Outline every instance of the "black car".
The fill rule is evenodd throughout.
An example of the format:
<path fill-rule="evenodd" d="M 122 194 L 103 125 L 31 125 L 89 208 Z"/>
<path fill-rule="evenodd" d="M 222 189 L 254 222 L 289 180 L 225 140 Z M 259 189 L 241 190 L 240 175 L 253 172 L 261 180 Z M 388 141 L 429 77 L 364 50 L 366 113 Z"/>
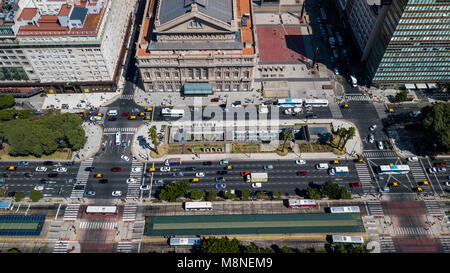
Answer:
<path fill-rule="evenodd" d="M 207 161 L 203 162 L 203 165 L 212 165 L 212 162 L 210 161 Z"/>
<path fill-rule="evenodd" d="M 309 114 L 311 115 L 307 115 L 306 118 L 315 118 L 319 117 L 315 114 Z"/>
<path fill-rule="evenodd" d="M 118 119 L 114 116 L 111 116 L 107 118 L 109 119 L 107 120 L 111 121 L 115 121 Z"/>
<path fill-rule="evenodd" d="M 75 185 L 74 189 L 77 190 L 84 190 L 85 186 L 83 185 Z"/>
<path fill-rule="evenodd" d="M 103 184 L 104 184 L 108 183 L 108 179 L 100 179 L 98 182 L 98 183 Z"/>
<path fill-rule="evenodd" d="M 229 172 L 222 170 L 221 171 L 217 171 L 217 174 L 221 175 L 225 175 Z"/>
<path fill-rule="evenodd" d="M 46 184 L 48 181 L 48 179 L 44 178 L 40 180 L 41 185 L 42 184 Z"/>
<path fill-rule="evenodd" d="M 49 172 L 48 177 L 53 178 L 58 177 L 58 173 L 50 173 Z"/>
<path fill-rule="evenodd" d="M 196 169 L 196 167 L 186 167 L 185 170 L 188 171 L 195 171 Z"/>
<path fill-rule="evenodd" d="M 3 177 L 9 177 L 11 174 L 12 173 L 3 173 Z"/>
<path fill-rule="evenodd" d="M 29 178 L 33 177 L 33 173 L 25 173 L 24 176 Z"/>
<path fill-rule="evenodd" d="M 66 162 L 65 165 L 68 166 L 73 166 L 74 164 L 74 162 L 72 161 L 68 162 Z"/>
<path fill-rule="evenodd" d="M 86 166 L 85 171 L 89 171 L 89 172 L 94 170 L 96 168 L 94 167 L 87 167 Z"/>
<path fill-rule="evenodd" d="M 17 192 L 11 191 L 13 192 L 8 192 L 8 197 L 14 197 L 16 193 Z"/>
<path fill-rule="evenodd" d="M 51 166 L 55 163 L 52 161 L 44 161 L 43 165 L 46 166 Z"/>

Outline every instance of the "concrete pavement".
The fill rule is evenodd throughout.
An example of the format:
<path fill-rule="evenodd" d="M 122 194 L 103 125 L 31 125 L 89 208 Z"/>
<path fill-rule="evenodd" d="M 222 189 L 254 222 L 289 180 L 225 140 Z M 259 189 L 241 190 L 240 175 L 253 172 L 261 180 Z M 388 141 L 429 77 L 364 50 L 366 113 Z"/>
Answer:
<path fill-rule="evenodd" d="M 101 142 L 103 137 L 103 129 L 97 124 L 89 122 L 83 122 L 82 126 L 85 131 L 86 137 L 87 137 L 87 141 L 83 147 L 83 148 L 78 151 L 73 153 L 72 160 L 77 161 L 83 161 L 94 156 L 97 153 L 101 146 Z"/>

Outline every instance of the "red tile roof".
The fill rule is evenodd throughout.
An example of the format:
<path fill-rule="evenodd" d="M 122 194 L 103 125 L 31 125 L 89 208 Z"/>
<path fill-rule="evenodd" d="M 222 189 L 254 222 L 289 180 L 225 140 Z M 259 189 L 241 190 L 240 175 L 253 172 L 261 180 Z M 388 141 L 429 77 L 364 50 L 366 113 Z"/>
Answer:
<path fill-rule="evenodd" d="M 33 19 L 33 18 L 37 13 L 38 8 L 24 8 L 21 13 L 18 19 L 19 21 L 23 20 L 27 21 Z"/>
<path fill-rule="evenodd" d="M 71 6 L 70 8 L 69 5 L 62 5 L 60 11 L 59 10 L 58 16 L 68 16 L 71 10 Z"/>

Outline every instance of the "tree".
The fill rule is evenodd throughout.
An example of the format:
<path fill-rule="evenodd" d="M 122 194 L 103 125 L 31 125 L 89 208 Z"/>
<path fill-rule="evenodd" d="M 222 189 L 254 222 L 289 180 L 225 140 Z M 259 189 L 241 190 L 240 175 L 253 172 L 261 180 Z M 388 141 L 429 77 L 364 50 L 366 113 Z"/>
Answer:
<path fill-rule="evenodd" d="M 257 192 L 256 193 L 256 198 L 259 199 L 265 199 L 267 196 L 264 191 L 259 191 Z"/>
<path fill-rule="evenodd" d="M 198 191 L 192 190 L 194 191 L 190 191 L 189 196 L 190 194 L 190 198 L 195 200 L 199 200 L 204 198 L 206 194 L 204 190 L 200 190 Z"/>
<path fill-rule="evenodd" d="M 202 238 L 201 243 L 201 249 L 202 253 L 241 253 L 240 241 L 235 238 L 234 237 L 231 241 L 228 237 L 217 238 L 213 237 L 209 238 Z"/>
<path fill-rule="evenodd" d="M 207 199 L 209 201 L 215 201 L 217 197 L 217 192 L 213 190 L 211 190 L 208 192 Z"/>
<path fill-rule="evenodd" d="M 295 252 L 292 248 L 285 246 L 284 246 L 279 250 L 283 253 L 295 253 Z"/>
<path fill-rule="evenodd" d="M 280 191 L 275 191 L 274 193 L 274 197 L 275 199 L 280 200 L 282 196 L 282 192 Z"/>
<path fill-rule="evenodd" d="M 14 119 L 14 118 L 16 114 L 17 113 L 15 109 L 8 109 L 0 111 L 0 120 L 3 121 L 8 121 Z"/>
<path fill-rule="evenodd" d="M 246 189 L 242 190 L 241 194 L 241 198 L 244 200 L 248 200 L 248 197 L 249 199 L 251 193 L 249 189 Z"/>
<path fill-rule="evenodd" d="M 4 109 L 12 107 L 15 103 L 15 100 L 13 96 L 11 95 L 7 95 L 5 96 L 0 96 L 0 109 Z"/>
<path fill-rule="evenodd" d="M 343 146 L 342 144 L 341 151 L 344 148 L 348 141 L 349 140 L 353 138 L 356 134 L 356 131 L 354 127 L 350 127 L 350 128 L 345 130 L 344 141 Z"/>
<path fill-rule="evenodd" d="M 332 199 L 339 199 L 341 195 L 341 190 L 338 184 L 333 182 L 329 180 L 323 185 L 322 184 L 321 193 L 321 194 L 326 196 Z"/>
<path fill-rule="evenodd" d="M 283 141 L 284 139 L 282 151 L 286 150 L 285 149 L 285 146 L 287 141 L 293 138 L 292 131 L 290 127 L 289 129 L 285 129 L 282 133 Z"/>
<path fill-rule="evenodd" d="M 347 132 L 348 131 L 344 128 L 340 128 L 336 131 L 337 135 L 338 137 L 339 135 L 339 141 L 337 145 L 338 149 L 339 148 L 342 140 L 344 139 Z"/>
<path fill-rule="evenodd" d="M 33 190 L 31 194 L 30 195 L 30 199 L 33 201 L 31 202 L 36 202 L 43 198 L 43 195 L 41 191 Z"/>
<path fill-rule="evenodd" d="M 407 91 L 405 90 L 404 90 L 400 91 L 400 92 L 396 94 L 395 99 L 395 101 L 399 102 L 406 101 L 408 99 L 407 96 Z"/>
<path fill-rule="evenodd" d="M 153 128 L 150 128 L 148 133 L 154 145 L 155 151 L 158 155 L 158 149 L 159 137 L 158 137 L 156 129 L 152 127 Z"/>
<path fill-rule="evenodd" d="M 16 192 L 14 196 L 15 200 L 15 202 L 20 202 L 25 196 L 23 192 Z"/>
<path fill-rule="evenodd" d="M 420 123 L 423 128 L 425 133 L 429 136 L 428 140 L 431 140 L 437 144 L 439 149 L 446 153 L 450 148 L 450 104 L 446 103 L 438 103 L 434 105 L 422 108 L 421 112 L 422 114 L 422 119 Z"/>
<path fill-rule="evenodd" d="M 321 195 L 320 196 L 320 192 L 317 188 L 309 186 L 308 186 L 306 190 L 306 193 L 308 197 L 315 200 L 320 199 Z"/>
<path fill-rule="evenodd" d="M 30 111 L 26 110 L 20 110 L 22 111 L 18 111 L 17 116 L 17 118 L 22 119 L 27 119 L 33 116 L 33 115 Z"/>
<path fill-rule="evenodd" d="M 159 194 L 158 197 L 159 200 L 163 200 L 171 202 L 174 202 L 179 198 L 187 194 L 188 190 L 189 190 L 190 186 L 189 182 L 185 181 L 181 182 L 176 182 L 168 184 L 166 184 Z"/>
<path fill-rule="evenodd" d="M 225 199 L 232 199 L 236 198 L 236 194 L 232 194 L 230 191 L 226 191 L 224 194 Z"/>

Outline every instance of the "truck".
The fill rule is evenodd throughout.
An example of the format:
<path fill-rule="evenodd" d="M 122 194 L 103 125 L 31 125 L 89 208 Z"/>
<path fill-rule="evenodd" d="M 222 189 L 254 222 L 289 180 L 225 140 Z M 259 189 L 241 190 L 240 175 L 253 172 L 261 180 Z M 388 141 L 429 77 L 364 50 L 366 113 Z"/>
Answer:
<path fill-rule="evenodd" d="M 246 182 L 252 182 L 250 183 L 259 182 L 267 182 L 268 180 L 268 173 L 252 173 L 246 176 Z"/>
<path fill-rule="evenodd" d="M 346 175 L 350 172 L 349 171 L 348 167 L 344 166 L 340 167 L 336 167 L 331 169 L 329 169 L 328 174 L 331 175 Z"/>
<path fill-rule="evenodd" d="M 181 164 L 181 158 L 171 158 L 166 160 L 165 159 L 164 165 L 167 166 L 180 166 Z"/>

